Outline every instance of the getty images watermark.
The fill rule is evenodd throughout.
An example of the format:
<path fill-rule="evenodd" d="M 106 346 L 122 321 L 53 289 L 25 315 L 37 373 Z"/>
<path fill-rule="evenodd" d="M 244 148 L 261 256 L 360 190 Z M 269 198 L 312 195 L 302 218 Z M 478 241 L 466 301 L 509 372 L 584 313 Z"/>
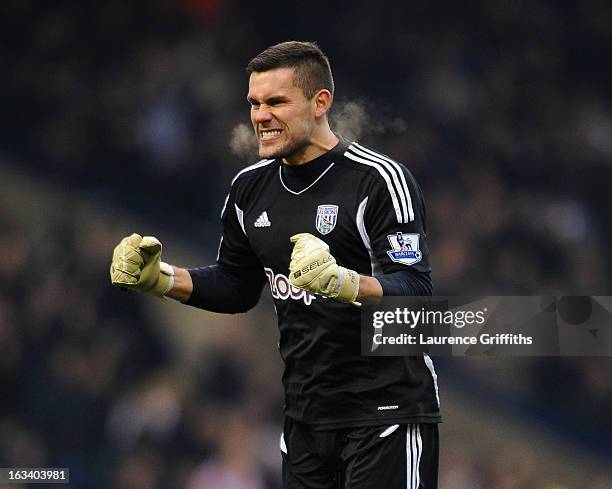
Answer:
<path fill-rule="evenodd" d="M 362 311 L 362 336 L 361 349 L 363 355 L 388 356 L 398 356 L 422 354 L 454 356 L 473 355 L 504 356 L 612 356 L 612 296 L 482 296 L 478 297 L 394 297 L 365 302 Z"/>

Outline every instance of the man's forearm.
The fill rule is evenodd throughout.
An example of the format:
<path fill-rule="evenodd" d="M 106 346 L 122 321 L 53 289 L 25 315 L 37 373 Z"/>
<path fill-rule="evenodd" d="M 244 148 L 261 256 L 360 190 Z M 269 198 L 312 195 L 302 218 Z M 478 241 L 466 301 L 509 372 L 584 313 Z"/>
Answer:
<path fill-rule="evenodd" d="M 369 297 L 395 296 L 399 295 L 414 296 L 428 296 L 432 294 L 432 288 L 431 279 L 428 274 L 424 274 L 411 273 L 407 270 L 403 271 L 381 276 L 377 278 L 369 276 L 360 275 L 359 291 L 356 299 L 361 299 Z"/>
<path fill-rule="evenodd" d="M 402 270 L 387 274 L 381 275 L 377 277 L 379 283 L 382 288 L 383 296 L 431 296 L 433 292 L 433 286 L 430 273 L 423 272 L 407 269 Z"/>
<path fill-rule="evenodd" d="M 259 299 L 264 285 L 267 281 L 263 268 L 256 267 L 250 268 L 239 268 L 216 264 L 210 266 L 185 270 L 189 276 L 185 278 L 181 289 L 182 293 L 179 297 L 184 298 L 183 302 L 188 305 L 214 312 L 223 313 L 241 313 L 247 311 L 256 305 Z M 191 284 L 191 290 L 188 298 L 189 284 Z"/>
<path fill-rule="evenodd" d="M 179 267 L 173 266 L 174 272 L 174 284 L 171 290 L 165 296 L 185 303 L 190 298 L 193 291 L 193 284 L 191 276 L 187 270 Z"/>
<path fill-rule="evenodd" d="M 369 297 L 383 297 L 383 289 L 379 281 L 375 277 L 360 275 L 359 282 L 359 289 L 357 299 L 361 299 Z"/>

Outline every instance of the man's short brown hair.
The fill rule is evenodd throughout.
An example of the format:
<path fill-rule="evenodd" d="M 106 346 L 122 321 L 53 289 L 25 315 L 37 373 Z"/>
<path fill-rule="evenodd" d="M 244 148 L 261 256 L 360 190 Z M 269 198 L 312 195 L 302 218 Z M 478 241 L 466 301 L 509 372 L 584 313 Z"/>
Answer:
<path fill-rule="evenodd" d="M 330 64 L 328 58 L 314 42 L 287 41 L 268 47 L 249 62 L 246 68 L 248 73 L 268 71 L 277 68 L 295 68 L 294 85 L 302 89 L 306 98 L 311 99 L 320 89 L 328 89 L 333 96 L 334 90 L 334 84 Z"/>

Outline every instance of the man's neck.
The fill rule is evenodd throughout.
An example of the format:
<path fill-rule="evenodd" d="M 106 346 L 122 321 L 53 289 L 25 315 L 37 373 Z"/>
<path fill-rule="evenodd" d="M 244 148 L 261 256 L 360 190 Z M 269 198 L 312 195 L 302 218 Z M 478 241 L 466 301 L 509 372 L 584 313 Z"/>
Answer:
<path fill-rule="evenodd" d="M 311 161 L 329 151 L 337 145 L 339 141 L 338 137 L 329 129 L 322 134 L 313 136 L 306 147 L 301 151 L 294 155 L 292 155 L 288 158 L 283 158 L 283 163 L 292 166 L 298 166 Z"/>

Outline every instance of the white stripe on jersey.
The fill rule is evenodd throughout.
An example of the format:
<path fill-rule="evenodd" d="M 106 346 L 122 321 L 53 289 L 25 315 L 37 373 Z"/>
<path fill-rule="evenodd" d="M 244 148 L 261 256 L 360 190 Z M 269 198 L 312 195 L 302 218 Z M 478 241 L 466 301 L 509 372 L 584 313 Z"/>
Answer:
<path fill-rule="evenodd" d="M 247 172 L 267 165 L 271 163 L 276 160 L 272 159 L 273 160 L 264 159 L 252 165 L 246 167 L 237 173 L 235 177 L 233 179 L 231 183 L 232 186 L 239 176 Z"/>
<path fill-rule="evenodd" d="M 221 249 L 223 241 L 223 236 L 221 236 L 218 248 L 217 257 L 216 259 L 217 263 L 219 261 Z"/>
<path fill-rule="evenodd" d="M 426 354 L 424 354 L 424 361 L 430 372 L 432 377 L 435 389 L 437 404 L 438 404 L 438 408 L 440 407 L 440 403 L 438 387 L 437 378 L 437 374 L 436 374 L 432 359 Z"/>
<path fill-rule="evenodd" d="M 396 191 L 388 174 L 379 164 L 368 159 L 363 158 L 352 153 L 347 150 L 344 154 L 346 157 L 360 163 L 376 168 L 385 181 L 391 197 L 393 206 L 395 211 L 398 223 L 403 223 L 404 221 L 400 205 Z"/>
<path fill-rule="evenodd" d="M 404 173 L 402 169 L 398 163 L 387 157 L 370 149 L 366 148 L 355 142 L 352 146 L 355 146 L 354 151 L 360 154 L 357 150 L 357 148 L 368 154 L 377 161 L 382 160 L 386 161 L 393 166 L 399 175 L 401 180 L 401 185 L 405 195 L 407 202 L 408 208 L 409 220 L 412 221 L 415 219 L 412 203 L 411 197 L 406 180 Z"/>
<path fill-rule="evenodd" d="M 408 222 L 408 214 L 405 189 L 398 178 L 397 172 L 397 168 L 393 167 L 388 161 L 382 158 L 368 153 L 359 148 L 354 144 L 348 148 L 354 153 L 366 159 L 380 163 L 389 173 L 393 181 L 396 191 L 401 203 L 403 222 Z M 399 173 L 402 174 L 401 169 L 399 169 Z"/>
<path fill-rule="evenodd" d="M 273 162 L 275 160 L 267 160 L 265 159 L 247 167 L 246 167 L 236 174 L 231 183 L 233 185 L 237 178 L 241 175 L 248 171 L 265 166 Z M 221 219 L 225 212 L 228 200 L 229 200 L 229 192 L 225 199 L 224 205 L 223 205 L 221 213 Z"/>
<path fill-rule="evenodd" d="M 221 215 L 221 219 L 222 219 L 225 212 L 226 208 L 229 198 L 229 193 L 228 193 L 225 199 L 224 204 L 222 208 Z"/>
<path fill-rule="evenodd" d="M 246 235 L 246 233 L 244 225 L 244 212 L 235 204 L 234 204 L 236 212 L 237 218 L 242 229 L 244 234 Z"/>
<path fill-rule="evenodd" d="M 359 205 L 356 217 L 356 222 L 358 230 L 365 247 L 368 252 L 370 258 L 371 266 L 371 270 L 372 276 L 378 275 L 379 270 L 379 265 L 375 258 L 374 252 L 373 252 L 369 236 L 365 227 L 364 217 L 365 211 L 367 205 L 368 197 L 366 196 L 364 200 Z"/>

